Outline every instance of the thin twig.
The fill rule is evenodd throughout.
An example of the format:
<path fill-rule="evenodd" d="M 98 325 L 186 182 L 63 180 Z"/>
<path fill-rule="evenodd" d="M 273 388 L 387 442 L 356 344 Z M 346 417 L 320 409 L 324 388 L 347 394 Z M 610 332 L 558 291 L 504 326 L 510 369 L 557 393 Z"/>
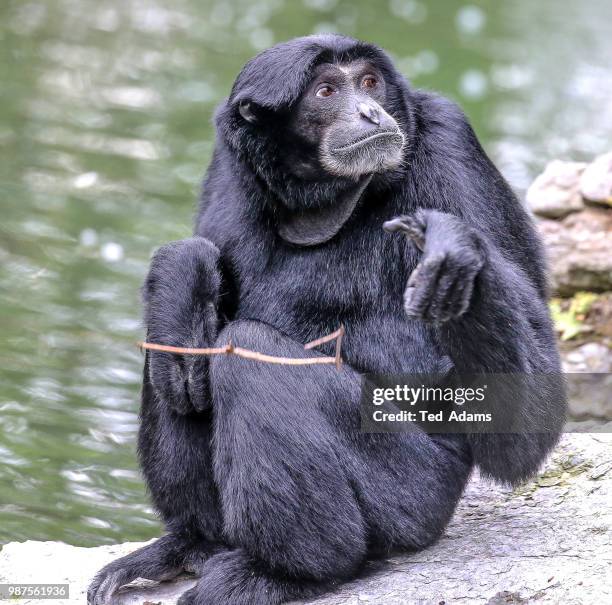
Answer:
<path fill-rule="evenodd" d="M 210 355 L 233 354 L 243 358 L 274 364 L 293 365 L 334 364 L 339 371 L 342 362 L 341 355 L 341 343 L 344 329 L 343 325 L 334 333 L 307 344 L 305 348 L 309 349 L 332 340 L 336 339 L 336 352 L 334 357 L 319 357 L 297 358 L 280 357 L 265 354 L 240 347 L 234 346 L 231 341 L 223 347 L 205 348 L 196 348 L 180 347 L 144 342 L 137 342 L 138 346 L 142 349 L 185 355 Z"/>
<path fill-rule="evenodd" d="M 341 352 L 341 346 L 343 338 L 345 331 L 344 326 L 341 324 L 339 329 L 337 330 L 338 336 L 336 342 L 335 359 L 336 369 L 339 371 L 341 368 L 342 363 Z"/>
<path fill-rule="evenodd" d="M 201 355 L 208 355 L 227 354 L 232 352 L 231 343 L 223 347 L 213 348 L 193 348 L 179 347 L 168 345 L 163 345 L 155 343 L 139 342 L 137 344 L 138 348 L 158 351 L 178 354 Z"/>
<path fill-rule="evenodd" d="M 344 327 L 341 325 L 337 330 L 330 334 L 319 338 L 309 342 L 304 345 L 304 349 L 311 349 L 331 341 L 341 338 L 344 333 Z"/>
<path fill-rule="evenodd" d="M 295 358 L 278 357 L 260 353 L 239 347 L 234 347 L 233 353 L 243 358 L 278 364 L 293 365 L 329 364 L 333 364 L 336 363 L 336 359 L 332 357 Z"/>

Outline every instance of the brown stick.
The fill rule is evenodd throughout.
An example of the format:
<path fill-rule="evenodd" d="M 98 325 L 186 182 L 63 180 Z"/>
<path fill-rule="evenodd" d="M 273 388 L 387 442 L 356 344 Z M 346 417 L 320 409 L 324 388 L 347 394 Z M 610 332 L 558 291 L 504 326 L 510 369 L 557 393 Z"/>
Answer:
<path fill-rule="evenodd" d="M 269 363 L 289 365 L 335 364 L 339 371 L 342 362 L 340 346 L 345 327 L 341 327 L 333 333 L 304 346 L 308 349 L 323 343 L 336 339 L 336 353 L 334 357 L 290 358 L 273 356 L 235 346 L 230 342 L 223 347 L 209 348 L 197 348 L 179 347 L 154 343 L 138 342 L 138 346 L 143 349 L 186 355 L 207 355 L 234 354 L 243 358 Z"/>
<path fill-rule="evenodd" d="M 341 325 L 337 330 L 330 334 L 319 338 L 309 342 L 304 345 L 304 349 L 311 349 L 331 341 L 334 340 L 340 339 L 344 333 L 344 327 Z"/>
<path fill-rule="evenodd" d="M 341 352 L 341 346 L 343 338 L 345 331 L 344 326 L 341 324 L 339 329 L 337 330 L 338 336 L 336 342 L 335 359 L 336 369 L 339 371 L 341 368 L 342 363 Z"/>
<path fill-rule="evenodd" d="M 179 354 L 202 355 L 211 355 L 231 353 L 231 343 L 223 347 L 215 348 L 193 348 L 179 347 L 168 345 L 163 345 L 155 343 L 141 342 L 137 342 L 138 348 L 165 352 Z"/>
<path fill-rule="evenodd" d="M 290 365 L 332 364 L 336 364 L 336 359 L 333 357 L 295 358 L 278 357 L 268 355 L 238 347 L 234 347 L 233 353 L 241 357 L 270 363 Z"/>

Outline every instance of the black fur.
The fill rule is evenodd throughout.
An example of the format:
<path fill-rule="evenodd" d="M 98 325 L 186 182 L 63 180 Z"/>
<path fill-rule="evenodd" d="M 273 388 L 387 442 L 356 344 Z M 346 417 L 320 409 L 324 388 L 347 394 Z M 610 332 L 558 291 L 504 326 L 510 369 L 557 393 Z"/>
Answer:
<path fill-rule="evenodd" d="M 327 366 L 292 367 L 263 364 L 230 356 L 194 359 L 155 353 L 146 355 L 139 450 L 146 481 L 169 532 L 160 541 L 101 570 L 90 589 L 90 603 L 105 603 L 114 588 L 137 576 L 165 579 L 183 567 L 201 575 L 198 585 L 181 597 L 181 605 L 265 605 L 313 595 L 355 575 L 366 559 L 395 549 L 420 550 L 438 538 L 448 522 L 474 465 L 501 482 L 516 483 L 535 473 L 558 435 L 429 435 L 422 433 L 367 434 L 359 432 L 360 373 L 437 372 L 452 364 L 460 372 L 559 372 L 559 362 L 546 305 L 546 284 L 540 243 L 528 216 L 483 151 L 462 112 L 446 99 L 410 88 L 381 49 L 340 36 L 319 36 L 294 40 L 264 52 L 247 64 L 216 116 L 218 139 L 206 180 L 194 238 L 166 246 L 156 254 L 144 291 L 148 337 L 158 343 L 194 346 L 234 344 L 270 354 L 295 357 L 320 354 L 304 351 L 302 344 L 345 324 L 342 372 Z M 329 242 L 308 248 L 287 244 L 277 233 L 281 213 L 331 204 L 352 182 L 323 175 L 314 181 L 297 178 L 286 161 L 293 151 L 284 126 L 315 64 L 364 57 L 373 60 L 384 76 L 387 88 L 385 109 L 400 125 L 407 141 L 404 164 L 391 172 L 375 174 L 351 217 Z M 537 418 L 564 407 L 563 396 L 554 393 L 511 401 L 525 418 Z M 383 222 L 402 215 L 422 251 L 409 238 L 383 231 Z M 238 106 L 249 102 L 249 119 L 245 120 Z"/>

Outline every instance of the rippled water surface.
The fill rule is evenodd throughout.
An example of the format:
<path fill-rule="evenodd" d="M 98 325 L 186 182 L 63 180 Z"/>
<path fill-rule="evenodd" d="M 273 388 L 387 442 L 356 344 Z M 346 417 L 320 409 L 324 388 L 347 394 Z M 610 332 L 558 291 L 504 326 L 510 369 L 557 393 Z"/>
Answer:
<path fill-rule="evenodd" d="M 377 42 L 391 51 L 400 69 L 419 86 L 437 89 L 457 99 L 465 108 L 485 146 L 512 184 L 521 191 L 549 157 L 589 157 L 609 146 L 612 127 L 612 83 L 610 75 L 612 4 L 605 0 L 482 2 L 395 0 L 388 2 L 334 0 L 213 2 L 209 0 L 61 0 L 35 2 L 4 0 L 0 5 L 0 540 L 57 539 L 80 545 L 149 538 L 159 531 L 134 460 L 141 358 L 133 343 L 141 337 L 139 293 L 150 253 L 157 244 L 190 235 L 198 184 L 212 151 L 211 114 L 216 103 L 226 95 L 239 68 L 254 52 L 275 42 L 306 33 L 334 30 Z"/>

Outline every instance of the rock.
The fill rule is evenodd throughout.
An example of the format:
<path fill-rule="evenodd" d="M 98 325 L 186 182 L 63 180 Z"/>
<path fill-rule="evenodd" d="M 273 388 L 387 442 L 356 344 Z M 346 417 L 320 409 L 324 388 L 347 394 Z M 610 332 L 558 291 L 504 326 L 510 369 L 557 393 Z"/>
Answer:
<path fill-rule="evenodd" d="M 544 172 L 536 178 L 526 193 L 526 200 L 528 205 L 535 214 L 549 218 L 560 218 L 572 212 L 579 211 L 585 207 L 580 192 L 580 177 L 587 164 L 575 162 L 567 162 L 559 160 L 554 160 L 547 165 Z"/>
<path fill-rule="evenodd" d="M 549 603 L 571 605 L 612 602 L 612 587 L 604 578 L 611 577 L 612 473 L 611 455 L 612 434 L 566 434 L 539 479 L 514 490 L 497 486 L 477 477 L 471 481 L 452 521 L 441 540 L 434 546 L 415 554 L 398 554 L 385 560 L 369 564 L 359 578 L 318 599 L 300 603 L 305 605 L 355 605 L 362 602 L 380 605 L 436 604 L 470 605 L 476 603 Z M 6 544 L 0 553 L 0 582 L 66 582 L 70 584 L 70 600 L 53 600 L 55 604 L 84 604 L 84 591 L 90 579 L 101 565 L 140 546 L 135 544 L 80 549 L 57 542 L 30 542 Z M 124 589 L 118 596 L 117 605 L 152 603 L 164 605 L 174 605 L 178 594 L 193 585 L 193 579 L 175 582 Z M 22 605 L 37 601 L 21 600 Z"/>
<path fill-rule="evenodd" d="M 610 400 L 610 394 L 612 390 L 612 375 L 608 373 L 585 373 L 581 374 L 573 374 L 567 378 L 569 406 L 571 418 L 578 420 L 588 420 L 595 419 L 601 421 L 612 421 L 612 406 Z"/>
<path fill-rule="evenodd" d="M 587 320 L 594 332 L 598 335 L 607 339 L 612 343 L 612 292 L 608 292 L 603 294 L 598 295 L 596 300 L 592 304 L 588 312 Z"/>
<path fill-rule="evenodd" d="M 595 161 L 588 165 L 580 177 L 580 191 L 582 196 L 587 200 L 612 207 L 612 152 L 597 157 Z"/>
<path fill-rule="evenodd" d="M 589 342 L 567 353 L 563 357 L 563 371 L 569 373 L 589 372 L 590 373 L 608 373 L 612 372 L 612 361 L 611 352 L 608 346 L 597 342 Z"/>
<path fill-rule="evenodd" d="M 566 381 L 570 416 L 575 419 L 587 419 L 612 420 L 612 400 L 610 396 L 612 392 L 612 350 L 608 345 L 598 342 L 590 342 L 561 353 L 563 370 L 566 374 Z"/>
<path fill-rule="evenodd" d="M 561 296 L 570 296 L 581 290 L 600 292 L 612 290 L 612 255 L 611 251 L 612 231 L 612 211 L 596 208 L 588 208 L 580 212 L 572 214 L 559 221 L 541 220 L 536 224 L 544 242 L 550 264 L 553 289 L 555 293 Z"/>

